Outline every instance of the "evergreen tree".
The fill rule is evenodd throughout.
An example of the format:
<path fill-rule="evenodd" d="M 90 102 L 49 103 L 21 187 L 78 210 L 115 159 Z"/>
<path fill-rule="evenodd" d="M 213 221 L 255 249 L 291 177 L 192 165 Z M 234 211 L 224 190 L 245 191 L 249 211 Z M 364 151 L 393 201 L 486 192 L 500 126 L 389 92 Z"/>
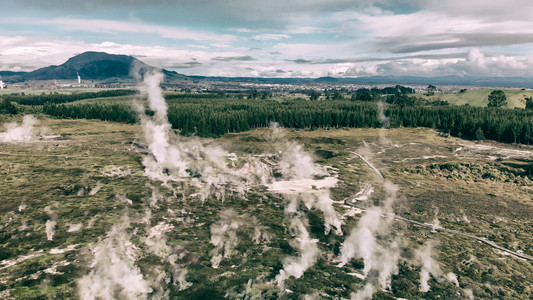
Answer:
<path fill-rule="evenodd" d="M 488 107 L 495 107 L 497 108 L 507 106 L 507 99 L 505 94 L 504 91 L 500 90 L 494 90 L 489 94 L 488 98 L 489 104 L 488 102 Z"/>
<path fill-rule="evenodd" d="M 0 114 L 15 114 L 17 113 L 17 109 L 11 102 L 8 98 L 4 98 L 0 104 Z"/>
<path fill-rule="evenodd" d="M 533 97 L 529 96 L 531 97 L 525 97 L 526 103 L 526 104 L 525 108 L 528 109 L 533 110 Z"/>
<path fill-rule="evenodd" d="M 480 128 L 479 127 L 475 133 L 475 139 L 478 140 L 485 140 L 485 138 L 483 130 Z"/>

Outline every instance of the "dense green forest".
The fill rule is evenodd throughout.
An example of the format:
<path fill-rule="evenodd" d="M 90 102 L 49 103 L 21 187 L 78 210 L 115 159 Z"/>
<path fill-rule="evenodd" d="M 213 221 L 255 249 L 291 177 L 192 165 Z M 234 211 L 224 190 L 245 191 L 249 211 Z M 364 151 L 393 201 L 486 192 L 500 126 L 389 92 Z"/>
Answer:
<path fill-rule="evenodd" d="M 347 127 L 355 128 L 380 127 L 376 103 L 370 102 L 339 100 L 318 101 L 298 100 L 289 100 L 280 102 L 272 100 L 250 100 L 222 98 L 194 99 L 187 98 L 178 100 L 168 100 L 169 105 L 168 118 L 173 127 L 180 130 L 186 135 L 195 134 L 201 136 L 218 136 L 228 132 L 240 132 L 253 128 L 269 126 L 270 121 L 279 122 L 281 126 L 292 128 L 305 128 L 309 129 Z M 444 131 L 454 136 L 470 139 L 490 139 L 505 142 L 513 142 L 533 145 L 533 110 L 486 108 L 463 106 L 412 106 L 385 104 L 385 113 L 390 119 L 390 127 L 428 127 Z M 92 118 L 125 122 L 135 122 L 136 118 L 135 112 L 128 106 L 115 104 L 111 105 L 89 104 L 65 105 L 46 104 L 43 108 L 43 112 L 56 117 L 77 118 Z"/>
<path fill-rule="evenodd" d="M 136 90 L 124 89 L 119 89 L 115 90 L 105 90 L 97 92 L 88 92 L 67 94 L 59 93 L 51 93 L 49 94 L 43 93 L 39 95 L 26 95 L 22 93 L 7 94 L 2 96 L 3 99 L 8 100 L 12 102 L 16 102 L 22 105 L 43 105 L 47 103 L 56 103 L 54 104 L 72 102 L 85 99 L 90 99 L 106 97 L 111 97 L 131 95 L 138 93 Z"/>
<path fill-rule="evenodd" d="M 346 127 L 353 128 L 376 128 L 382 126 L 378 118 L 378 104 L 374 101 L 363 101 L 343 98 L 312 101 L 305 99 L 287 99 L 283 100 L 230 98 L 215 94 L 199 94 L 195 96 L 180 94 L 170 94 L 165 96 L 169 106 L 168 114 L 169 122 L 184 135 L 193 134 L 204 137 L 215 137 L 230 132 L 240 132 L 255 128 L 268 126 L 273 121 L 284 127 L 309 129 Z M 488 139 L 511 143 L 533 144 L 533 110 L 473 107 L 467 106 L 452 106 L 430 103 L 424 103 L 409 95 L 411 91 L 406 91 L 382 96 L 379 101 L 384 101 L 384 114 L 389 117 L 390 127 L 427 127 L 437 129 L 452 135 L 468 139 Z M 138 122 L 138 116 L 129 105 L 112 103 L 59 104 L 55 101 L 48 101 L 42 108 L 42 112 L 51 116 L 62 118 L 83 118 L 132 123 Z M 27 103 L 21 99 L 17 103 Z M 10 101 L 4 100 L 5 106 Z"/>

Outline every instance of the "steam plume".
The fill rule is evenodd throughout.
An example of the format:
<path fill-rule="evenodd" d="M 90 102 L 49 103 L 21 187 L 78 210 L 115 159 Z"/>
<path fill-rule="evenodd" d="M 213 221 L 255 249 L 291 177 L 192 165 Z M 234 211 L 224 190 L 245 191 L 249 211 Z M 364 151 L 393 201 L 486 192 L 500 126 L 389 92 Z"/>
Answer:
<path fill-rule="evenodd" d="M 381 206 L 375 206 L 368 209 L 342 245 L 339 259 L 341 267 L 348 263 L 352 258 L 362 258 L 364 263 L 363 274 L 366 278 L 374 269 L 377 273 L 378 281 L 382 289 L 386 289 L 390 288 L 391 282 L 391 276 L 398 273 L 397 261 L 399 260 L 400 240 L 396 239 L 390 240 L 389 233 L 393 215 L 392 206 L 396 199 L 397 187 L 389 182 L 385 182 L 384 186 L 387 193 L 385 200 Z"/>
<path fill-rule="evenodd" d="M 351 296 L 351 300 L 371 300 L 374 292 L 374 288 L 371 283 L 367 283 L 362 290 L 361 290 L 356 293 L 352 293 Z"/>
<path fill-rule="evenodd" d="M 421 266 L 420 277 L 420 289 L 423 293 L 429 291 L 430 287 L 428 283 L 431 274 L 436 279 L 442 277 L 442 272 L 437 262 L 433 256 L 433 244 L 428 241 L 415 252 L 418 261 Z"/>
<path fill-rule="evenodd" d="M 138 250 L 130 240 L 131 236 L 126 230 L 130 225 L 129 217 L 124 216 L 120 223 L 114 225 L 111 229 L 106 238 L 97 243 L 93 250 L 94 254 L 94 260 L 91 266 L 91 272 L 87 275 L 78 280 L 79 294 L 81 299 L 85 300 L 100 299 L 116 299 L 117 297 L 128 299 L 147 299 L 147 296 L 152 290 L 148 281 L 144 279 L 140 271 L 135 265 Z"/>
<path fill-rule="evenodd" d="M 304 223 L 305 220 L 297 217 L 294 217 L 291 222 L 290 228 L 294 233 L 295 239 L 290 242 L 292 247 L 298 250 L 300 256 L 285 258 L 283 262 L 283 268 L 276 277 L 277 282 L 279 286 L 283 287 L 284 282 L 288 277 L 292 276 L 299 279 L 307 269 L 313 265 L 316 261 L 320 252 L 316 244 L 319 240 L 315 239 L 311 239 Z"/>
<path fill-rule="evenodd" d="M 293 187 L 299 185 L 304 188 L 298 191 L 297 199 L 305 204 L 308 209 L 314 208 L 323 212 L 325 221 L 324 228 L 325 234 L 329 234 L 333 226 L 336 234 L 342 235 L 341 223 L 333 206 L 333 202 L 327 188 L 316 188 L 324 181 L 314 180 L 315 176 L 324 176 L 328 175 L 327 171 L 322 167 L 314 163 L 313 157 L 303 149 L 303 146 L 295 142 L 286 140 L 284 131 L 276 122 L 271 124 L 273 142 L 277 142 L 277 146 L 279 155 L 279 170 L 286 185 Z M 284 186 L 278 181 L 271 186 L 281 187 Z M 290 193 L 291 188 L 286 190 L 281 190 L 282 193 Z M 293 205 L 297 205 L 296 201 Z"/>
<path fill-rule="evenodd" d="M 240 223 L 235 220 L 237 214 L 232 210 L 225 210 L 220 213 L 220 220 L 210 226 L 211 236 L 211 243 L 216 247 L 210 252 L 212 256 L 211 263 L 213 268 L 218 268 L 222 259 L 231 257 L 231 253 L 238 243 L 236 232 L 240 225 Z"/>
<path fill-rule="evenodd" d="M 43 210 L 49 215 L 50 219 L 46 221 L 45 227 L 47 238 L 47 240 L 52 241 L 55 234 L 55 229 L 57 222 L 57 214 L 51 210 L 52 209 L 48 206 Z"/>
<path fill-rule="evenodd" d="M 22 123 L 19 127 L 17 123 L 11 123 L 5 124 L 7 131 L 4 133 L 0 134 L 0 138 L 1 138 L 3 142 L 27 142 L 32 140 L 35 138 L 34 127 L 38 122 L 32 115 L 25 115 Z"/>
<path fill-rule="evenodd" d="M 146 76 L 143 83 L 142 90 L 148 94 L 148 101 L 149 107 L 154 113 L 152 117 L 145 115 L 143 107 L 138 107 L 139 112 L 143 126 L 145 138 L 149 143 L 148 147 L 153 156 L 146 156 L 143 160 L 143 164 L 147 175 L 154 179 L 166 181 L 170 178 L 164 173 L 166 169 L 171 169 L 176 172 L 176 175 L 183 177 L 188 175 L 186 171 L 187 166 L 181 159 L 179 150 L 169 145 L 169 133 L 171 126 L 167 118 L 167 112 L 168 108 L 159 86 L 163 76 L 160 72 L 149 76 Z"/>

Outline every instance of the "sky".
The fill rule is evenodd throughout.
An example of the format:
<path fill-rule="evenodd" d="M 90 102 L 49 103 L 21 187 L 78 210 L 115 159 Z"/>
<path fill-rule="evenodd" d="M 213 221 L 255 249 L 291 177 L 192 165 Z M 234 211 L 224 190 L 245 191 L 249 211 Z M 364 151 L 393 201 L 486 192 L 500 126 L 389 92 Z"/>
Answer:
<path fill-rule="evenodd" d="M 148 64 L 188 75 L 272 77 L 353 77 L 383 75 L 404 76 L 514 76 L 533 77 L 533 1 L 529 0 L 246 0 L 27 0 L 0 0 L 0 70 L 29 71 L 42 67 L 64 63 L 68 58 L 86 51 L 102 51 L 107 53 L 132 55 Z"/>

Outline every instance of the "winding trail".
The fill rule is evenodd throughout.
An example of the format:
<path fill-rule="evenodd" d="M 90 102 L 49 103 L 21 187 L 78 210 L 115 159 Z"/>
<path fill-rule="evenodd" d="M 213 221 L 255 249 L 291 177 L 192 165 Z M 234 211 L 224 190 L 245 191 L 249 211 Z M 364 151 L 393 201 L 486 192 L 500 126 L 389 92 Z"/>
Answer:
<path fill-rule="evenodd" d="M 389 214 L 385 215 L 382 215 L 382 217 L 389 218 L 391 217 L 397 220 L 403 221 L 414 225 L 430 229 L 439 232 L 443 232 L 455 235 L 466 237 L 477 240 L 490 246 L 496 249 L 503 251 L 512 255 L 516 257 L 531 261 L 533 261 L 533 257 L 520 253 L 513 251 L 498 245 L 496 243 L 485 238 L 461 232 L 440 227 L 436 227 L 432 224 L 424 223 L 409 219 L 393 214 Z M 368 196 L 373 185 L 382 181 L 383 181 L 384 177 L 380 171 L 371 163 L 361 155 L 357 153 L 351 152 L 361 158 L 366 164 L 378 174 L 380 178 L 368 184 L 362 191 L 358 193 L 354 196 L 347 197 L 344 201 L 345 205 L 347 205 L 364 211 L 364 209 L 356 206 L 354 203 L 363 196 Z"/>
<path fill-rule="evenodd" d="M 364 157 L 360 154 L 355 152 L 350 152 L 355 155 L 356 155 L 367 164 L 370 168 L 376 172 L 379 177 L 379 178 L 367 184 L 366 187 L 355 195 L 349 197 L 344 200 L 345 203 L 350 203 L 352 204 L 360 200 L 365 200 L 370 194 L 374 185 L 383 181 L 384 177 L 380 171 L 370 162 Z"/>

